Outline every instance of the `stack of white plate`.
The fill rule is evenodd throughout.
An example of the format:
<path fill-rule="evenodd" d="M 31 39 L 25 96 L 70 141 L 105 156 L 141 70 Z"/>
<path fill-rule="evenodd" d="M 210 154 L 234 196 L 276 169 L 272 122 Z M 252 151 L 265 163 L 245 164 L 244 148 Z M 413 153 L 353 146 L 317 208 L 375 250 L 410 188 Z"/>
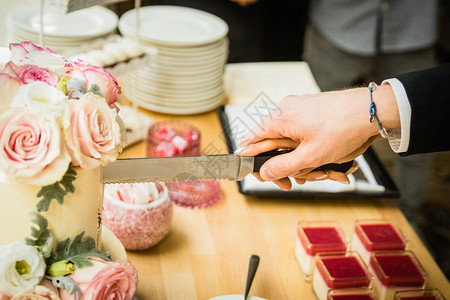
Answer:
<path fill-rule="evenodd" d="M 124 92 L 127 97 L 138 105 L 149 110 L 171 114 L 193 114 L 209 111 L 219 106 L 222 102 L 224 97 L 223 80 L 224 67 L 228 56 L 228 26 L 223 20 L 209 13 L 191 8 L 176 6 L 148 6 L 139 8 L 137 17 L 136 9 L 127 12 L 119 19 L 119 29 L 122 35 L 138 39 L 142 45 L 153 47 L 157 50 L 153 62 L 140 68 L 135 72 L 127 74 L 124 84 Z M 138 33 L 136 24 L 138 19 L 140 20 Z"/>
<path fill-rule="evenodd" d="M 43 14 L 43 36 L 44 46 L 49 48 L 56 52 L 63 54 L 67 50 L 72 50 L 77 47 L 90 43 L 94 40 L 104 38 L 117 29 L 118 17 L 113 11 L 100 6 L 95 6 L 89 8 L 80 10 L 66 14 L 55 8 L 51 7 L 44 7 Z M 39 3 L 28 3 L 15 6 L 8 12 L 5 20 L 7 29 L 7 43 L 13 42 L 30 41 L 38 45 L 40 41 L 41 24 L 40 7 Z"/>

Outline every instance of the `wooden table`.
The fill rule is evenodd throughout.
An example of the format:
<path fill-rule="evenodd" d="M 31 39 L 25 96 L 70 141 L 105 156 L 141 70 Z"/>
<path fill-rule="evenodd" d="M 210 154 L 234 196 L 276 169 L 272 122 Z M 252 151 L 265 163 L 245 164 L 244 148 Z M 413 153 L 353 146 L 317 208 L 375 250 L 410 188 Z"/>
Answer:
<path fill-rule="evenodd" d="M 312 198 L 290 199 L 261 199 L 245 196 L 239 193 L 235 182 L 221 181 L 221 198 L 219 202 L 207 208 L 195 210 L 174 206 L 174 212 L 172 228 L 168 236 L 156 246 L 148 250 L 137 252 L 128 251 L 128 258 L 139 271 L 139 286 L 137 296 L 142 300 L 181 299 L 206 299 L 223 294 L 239 294 L 243 291 L 248 261 L 251 254 L 259 254 L 261 261 L 250 294 L 271 300 L 296 299 L 314 299 L 311 283 L 305 282 L 295 258 L 294 251 L 296 232 L 296 225 L 299 220 L 320 220 L 335 219 L 340 222 L 347 236 L 352 237 L 354 220 L 361 218 L 392 218 L 397 222 L 409 239 L 409 247 L 417 256 L 429 275 L 428 286 L 439 288 L 446 298 L 450 300 L 450 286 L 447 279 L 410 225 L 391 199 L 326 199 Z M 156 121 L 170 119 L 179 119 L 187 121 L 198 127 L 202 134 L 202 148 L 213 145 L 219 151 L 226 153 L 226 147 L 222 137 L 220 123 L 215 112 L 190 116 L 172 116 L 145 112 Z M 147 150 L 144 141 L 125 150 L 121 157 L 144 157 Z"/>

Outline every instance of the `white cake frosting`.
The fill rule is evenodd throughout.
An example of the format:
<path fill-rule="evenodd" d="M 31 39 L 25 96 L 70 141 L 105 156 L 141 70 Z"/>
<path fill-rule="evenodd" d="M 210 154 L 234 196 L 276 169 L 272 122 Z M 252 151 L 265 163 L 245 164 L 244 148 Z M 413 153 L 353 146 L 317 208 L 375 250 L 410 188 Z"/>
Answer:
<path fill-rule="evenodd" d="M 47 219 L 49 228 L 56 240 L 71 238 L 83 231 L 85 232 L 85 237 L 89 236 L 95 239 L 97 245 L 100 245 L 101 239 L 101 218 L 103 189 L 102 178 L 102 168 L 100 167 L 90 170 L 75 168 L 77 174 L 76 179 L 73 183 L 75 187 L 75 193 L 65 195 L 63 206 L 53 200 L 47 212 L 39 213 Z M 36 211 L 36 205 L 40 199 L 37 194 L 41 188 L 40 186 L 3 181 L 0 185 L 0 245 L 7 244 L 17 240 L 24 240 L 25 237 L 30 237 L 32 222 L 32 216 L 29 214 Z"/>

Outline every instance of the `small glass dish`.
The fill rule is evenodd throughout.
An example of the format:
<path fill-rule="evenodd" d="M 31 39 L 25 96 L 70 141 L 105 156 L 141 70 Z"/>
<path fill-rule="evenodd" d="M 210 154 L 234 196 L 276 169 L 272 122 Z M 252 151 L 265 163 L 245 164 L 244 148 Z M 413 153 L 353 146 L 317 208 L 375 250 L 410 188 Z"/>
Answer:
<path fill-rule="evenodd" d="M 169 197 L 167 187 L 161 183 L 127 183 L 123 184 L 105 184 L 103 205 L 102 224 L 112 231 L 114 234 L 122 243 L 127 250 L 141 250 L 149 248 L 160 242 L 169 232 L 171 227 L 173 212 L 173 207 Z"/>
<path fill-rule="evenodd" d="M 189 181 L 183 182 L 179 181 L 175 182 L 170 182 L 166 183 L 169 190 L 169 195 L 172 201 L 175 205 L 183 207 L 196 208 L 204 208 L 212 205 L 219 201 L 221 193 L 220 181 L 216 180 L 211 181 Z"/>
<path fill-rule="evenodd" d="M 200 155 L 200 147 L 201 135 L 199 130 L 194 126 L 186 122 L 174 120 L 168 120 L 166 121 L 162 121 L 155 123 L 149 128 L 147 136 L 147 157 L 161 157 L 184 156 Z"/>

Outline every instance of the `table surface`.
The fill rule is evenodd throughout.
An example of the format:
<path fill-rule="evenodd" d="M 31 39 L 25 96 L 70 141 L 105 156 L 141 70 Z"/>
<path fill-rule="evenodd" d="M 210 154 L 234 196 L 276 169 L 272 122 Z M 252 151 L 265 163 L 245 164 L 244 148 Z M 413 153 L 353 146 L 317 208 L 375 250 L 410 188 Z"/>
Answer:
<path fill-rule="evenodd" d="M 446 298 L 450 300 L 450 287 L 449 282 L 426 248 L 395 204 L 393 200 L 376 198 L 347 199 L 333 198 L 263 199 L 241 195 L 238 191 L 236 182 L 221 181 L 221 198 L 215 205 L 201 209 L 191 209 L 174 206 L 174 211 L 172 227 L 168 236 L 153 248 L 142 251 L 127 251 L 128 258 L 137 268 L 139 276 L 139 284 L 137 296 L 141 299 L 208 299 L 218 295 L 243 293 L 249 257 L 253 254 L 260 255 L 260 264 L 250 294 L 267 299 L 281 300 L 286 299 L 314 299 L 311 283 L 305 281 L 295 258 L 294 250 L 297 224 L 299 220 L 339 220 L 347 236 L 352 237 L 354 220 L 369 218 L 393 218 L 409 239 L 409 249 L 413 251 L 429 275 L 427 287 L 440 289 Z M 157 121 L 171 119 L 178 119 L 190 122 L 199 128 L 202 134 L 202 149 L 208 148 L 223 153 L 227 153 L 218 117 L 215 112 L 188 116 L 172 116 L 142 111 Z M 146 145 L 144 141 L 128 148 L 121 154 L 121 158 L 132 157 L 144 157 L 146 153 Z"/>

